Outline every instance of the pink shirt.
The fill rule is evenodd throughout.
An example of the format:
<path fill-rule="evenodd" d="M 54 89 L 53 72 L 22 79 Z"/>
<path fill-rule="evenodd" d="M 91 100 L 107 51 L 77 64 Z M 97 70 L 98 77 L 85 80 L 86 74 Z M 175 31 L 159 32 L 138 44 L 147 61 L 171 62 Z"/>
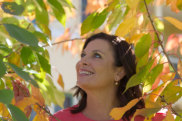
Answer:
<path fill-rule="evenodd" d="M 61 121 L 96 121 L 91 119 L 90 119 L 83 114 L 82 112 L 74 114 L 73 115 L 70 111 L 71 108 L 69 108 L 61 110 L 54 114 L 55 118 L 56 117 Z M 162 121 L 165 117 L 166 116 L 162 113 L 157 113 L 155 117 L 151 119 L 153 120 L 151 121 Z M 135 121 L 144 121 L 145 118 L 141 116 L 136 116 L 135 119 Z M 49 121 L 58 121 L 52 117 L 51 116 Z M 119 121 L 123 121 L 122 119 L 120 120 L 116 120 Z M 115 120 L 108 120 L 111 121 L 117 121 Z"/>

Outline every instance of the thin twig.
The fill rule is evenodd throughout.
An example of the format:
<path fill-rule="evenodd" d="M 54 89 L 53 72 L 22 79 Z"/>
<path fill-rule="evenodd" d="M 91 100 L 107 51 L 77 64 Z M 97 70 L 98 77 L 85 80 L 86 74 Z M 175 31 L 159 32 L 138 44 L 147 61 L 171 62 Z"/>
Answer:
<path fill-rule="evenodd" d="M 173 69 L 181 80 L 182 80 L 182 79 L 178 72 L 175 68 L 170 59 L 169 58 L 169 57 L 166 52 L 163 45 L 158 33 L 153 23 L 153 21 L 149 12 L 149 10 L 147 6 L 146 0 L 144 0 L 145 7 L 147 11 L 148 17 L 154 30 L 160 45 L 163 51 L 163 52 L 171 66 L 172 66 Z"/>
<path fill-rule="evenodd" d="M 145 8 L 146 8 L 149 19 L 154 30 L 160 45 L 163 51 L 163 52 L 171 66 L 172 66 L 173 70 L 174 70 L 181 80 L 182 80 L 182 79 L 177 71 L 170 60 L 169 57 L 165 51 L 164 47 L 161 40 L 160 39 L 159 35 L 153 23 L 153 21 L 149 12 L 149 10 L 147 6 L 146 0 L 144 0 Z M 176 112 L 175 112 L 173 108 L 171 106 L 171 110 L 173 113 L 181 118 L 182 118 L 182 116 Z M 160 96 L 161 100 L 164 102 L 169 105 L 168 103 L 164 98 L 164 96 Z"/>
<path fill-rule="evenodd" d="M 51 45 L 55 45 L 66 42 L 70 41 L 79 40 L 84 40 L 86 38 L 73 38 L 75 39 L 65 40 L 53 43 Z M 44 45 L 41 47 L 44 47 L 51 46 L 48 44 Z"/>
<path fill-rule="evenodd" d="M 162 102 L 166 103 L 167 105 L 171 105 L 165 100 L 164 96 L 159 95 L 159 97 L 160 97 Z M 180 117 L 181 119 L 182 117 L 182 116 L 175 111 L 171 106 L 170 109 L 173 113 L 174 114 Z"/>
<path fill-rule="evenodd" d="M 29 23 L 26 29 L 28 30 L 30 28 L 31 24 L 32 23 Z"/>
<path fill-rule="evenodd" d="M 49 110 L 43 106 L 42 106 L 37 103 L 35 104 L 39 106 L 39 108 L 40 108 L 44 110 L 48 115 L 52 117 L 58 121 L 62 121 L 58 119 L 58 118 L 51 114 Z"/>
<path fill-rule="evenodd" d="M 20 49 L 24 46 L 22 46 L 18 47 L 15 51 L 10 52 L 8 55 L 4 56 L 3 57 L 3 58 L 7 58 L 14 52 L 18 52 L 20 50 L 22 50 Z"/>

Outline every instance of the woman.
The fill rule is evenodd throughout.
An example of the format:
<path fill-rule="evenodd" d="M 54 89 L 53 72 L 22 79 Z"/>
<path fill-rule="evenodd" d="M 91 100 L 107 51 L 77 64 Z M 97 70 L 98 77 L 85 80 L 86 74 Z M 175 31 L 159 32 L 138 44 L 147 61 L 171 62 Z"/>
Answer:
<path fill-rule="evenodd" d="M 80 96 L 81 98 L 78 104 L 70 108 L 58 112 L 53 115 L 62 121 L 113 121 L 109 115 L 110 111 L 115 107 L 120 107 L 124 106 L 133 99 L 141 97 L 142 93 L 139 85 L 134 87 L 130 88 L 124 93 L 123 92 L 130 77 L 136 73 L 136 67 L 135 56 L 130 45 L 124 40 L 120 39 L 116 36 L 103 33 L 99 33 L 94 35 L 87 39 L 83 47 L 81 55 L 81 60 L 77 63 L 76 67 L 77 75 L 77 83 L 75 96 Z M 126 121 L 130 120 L 136 109 L 140 109 L 145 107 L 143 99 L 135 105 L 135 106 L 125 113 L 120 121 Z M 140 121 L 144 120 L 144 117 L 139 116 L 135 118 L 135 121 Z M 57 121 L 53 118 L 51 118 L 51 121 Z"/>

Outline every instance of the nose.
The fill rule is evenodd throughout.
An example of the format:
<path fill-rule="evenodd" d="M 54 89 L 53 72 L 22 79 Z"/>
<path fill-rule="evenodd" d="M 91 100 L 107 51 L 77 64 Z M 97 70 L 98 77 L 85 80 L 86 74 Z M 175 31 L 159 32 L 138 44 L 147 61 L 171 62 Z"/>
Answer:
<path fill-rule="evenodd" d="M 86 57 L 82 57 L 84 58 L 81 58 L 80 63 L 82 65 L 86 65 L 84 66 L 89 65 L 88 60 Z"/>
<path fill-rule="evenodd" d="M 78 65 L 84 66 L 88 66 L 89 64 L 89 57 L 87 56 L 83 56 L 85 57 L 82 57 L 78 63 L 80 64 Z"/>

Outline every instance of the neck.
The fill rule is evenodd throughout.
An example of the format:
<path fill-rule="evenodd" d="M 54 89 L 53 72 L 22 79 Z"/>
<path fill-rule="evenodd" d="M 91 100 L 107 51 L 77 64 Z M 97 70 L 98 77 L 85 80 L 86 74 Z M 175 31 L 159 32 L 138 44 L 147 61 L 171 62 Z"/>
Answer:
<path fill-rule="evenodd" d="M 110 90 L 106 89 L 108 90 L 102 91 L 104 90 L 100 91 L 102 90 L 87 91 L 87 103 L 86 107 L 83 111 L 83 114 L 89 118 L 90 118 L 94 120 L 100 120 L 98 121 L 105 120 L 111 120 L 111 116 L 110 118 L 109 114 L 112 109 L 113 108 L 118 106 L 119 104 L 119 102 L 117 98 L 116 97 L 116 91 L 112 89 Z"/>

